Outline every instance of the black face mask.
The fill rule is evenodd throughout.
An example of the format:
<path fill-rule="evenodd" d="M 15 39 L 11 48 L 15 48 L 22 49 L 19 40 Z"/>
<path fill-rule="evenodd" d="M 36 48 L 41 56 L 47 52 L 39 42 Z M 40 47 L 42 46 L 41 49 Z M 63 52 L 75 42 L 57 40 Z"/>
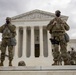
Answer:
<path fill-rule="evenodd" d="M 7 20 L 6 19 L 6 23 L 9 24 L 11 22 Z"/>
<path fill-rule="evenodd" d="M 56 16 L 59 17 L 60 15 L 60 13 L 56 13 Z"/>

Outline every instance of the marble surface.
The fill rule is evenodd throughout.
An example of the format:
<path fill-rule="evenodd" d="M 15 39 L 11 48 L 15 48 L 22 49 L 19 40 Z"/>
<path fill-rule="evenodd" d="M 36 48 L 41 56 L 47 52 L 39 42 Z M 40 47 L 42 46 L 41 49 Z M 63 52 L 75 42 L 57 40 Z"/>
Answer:
<path fill-rule="evenodd" d="M 65 70 L 67 71 L 0 71 L 0 75 L 76 75 L 76 71 L 69 71 Z"/>
<path fill-rule="evenodd" d="M 76 71 L 76 66 L 75 65 L 73 66 L 24 66 L 14 67 L 16 66 L 8 67 L 0 67 L 0 71 L 67 71 L 65 70 L 69 71 L 73 71 L 71 70 Z"/>
<path fill-rule="evenodd" d="M 14 67 L 0 67 L 0 75 L 76 75 L 76 66 L 45 66 L 47 67 L 39 66 L 30 66 L 20 67 L 16 67 L 12 66 Z"/>

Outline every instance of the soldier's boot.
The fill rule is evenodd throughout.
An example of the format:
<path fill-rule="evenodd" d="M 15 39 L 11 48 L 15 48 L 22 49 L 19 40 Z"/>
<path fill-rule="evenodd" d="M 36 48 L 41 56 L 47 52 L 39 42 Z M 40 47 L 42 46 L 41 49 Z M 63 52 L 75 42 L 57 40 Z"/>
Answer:
<path fill-rule="evenodd" d="M 64 65 L 69 65 L 68 61 L 66 60 L 64 60 Z"/>
<path fill-rule="evenodd" d="M 12 66 L 12 61 L 9 61 L 9 66 Z"/>
<path fill-rule="evenodd" d="M 0 66 L 4 66 L 3 61 L 1 61 Z"/>
<path fill-rule="evenodd" d="M 57 62 L 58 61 L 53 61 L 55 62 L 51 65 L 58 65 Z"/>

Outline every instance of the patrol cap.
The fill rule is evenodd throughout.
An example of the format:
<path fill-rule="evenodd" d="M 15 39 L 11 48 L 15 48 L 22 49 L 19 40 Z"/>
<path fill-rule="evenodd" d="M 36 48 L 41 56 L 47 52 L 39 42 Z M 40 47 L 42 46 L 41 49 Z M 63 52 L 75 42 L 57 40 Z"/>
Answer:
<path fill-rule="evenodd" d="M 6 17 L 6 20 L 11 20 L 11 18 L 10 17 Z"/>
<path fill-rule="evenodd" d="M 56 10 L 55 13 L 61 13 L 60 10 Z"/>

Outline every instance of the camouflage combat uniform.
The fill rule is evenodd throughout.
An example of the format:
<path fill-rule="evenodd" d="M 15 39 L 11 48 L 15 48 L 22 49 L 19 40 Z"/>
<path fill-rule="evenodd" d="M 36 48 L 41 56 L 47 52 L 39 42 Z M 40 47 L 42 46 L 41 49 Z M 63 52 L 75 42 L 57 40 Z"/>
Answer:
<path fill-rule="evenodd" d="M 13 46 L 11 44 L 10 39 L 14 37 L 15 37 L 16 33 L 15 28 L 16 30 L 16 27 L 10 23 L 10 24 L 7 25 L 6 23 L 0 27 L 0 33 L 2 33 L 2 37 L 1 50 L 1 59 L 2 65 L 3 67 L 3 62 L 5 59 L 6 47 L 8 46 L 9 61 L 11 62 L 13 58 Z"/>
<path fill-rule="evenodd" d="M 64 63 L 66 66 L 67 62 L 66 64 L 67 57 L 66 59 L 67 55 L 67 44 L 64 36 L 65 32 L 66 29 L 66 31 L 69 30 L 69 27 L 66 22 L 65 22 L 59 17 L 55 17 L 54 19 L 50 21 L 50 22 L 47 26 L 47 30 L 49 30 L 53 40 L 54 39 L 57 41 L 55 42 L 57 43 L 53 44 L 54 48 L 54 53 L 53 58 L 54 56 L 54 61 L 55 63 L 53 64 L 57 65 L 58 57 L 59 59 L 59 54 L 61 53 L 62 58 L 63 56 L 63 61 L 66 63 Z M 61 26 L 61 29 L 57 30 L 56 28 L 58 25 L 57 24 L 61 24 L 62 28 Z M 56 25 L 53 25 L 54 21 L 55 23 L 56 21 Z M 59 49 L 59 44 L 60 46 L 60 52 Z"/>
<path fill-rule="evenodd" d="M 74 63 L 76 66 L 76 51 L 72 48 L 71 52 L 70 50 L 71 59 Z"/>

